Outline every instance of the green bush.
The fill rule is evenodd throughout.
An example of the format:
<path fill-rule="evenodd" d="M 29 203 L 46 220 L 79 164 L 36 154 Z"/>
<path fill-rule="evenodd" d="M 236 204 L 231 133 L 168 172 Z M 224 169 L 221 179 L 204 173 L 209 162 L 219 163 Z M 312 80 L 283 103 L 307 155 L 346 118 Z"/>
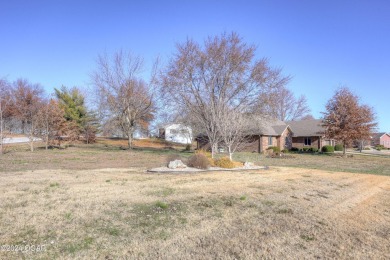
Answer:
<path fill-rule="evenodd" d="M 222 158 L 215 160 L 215 164 L 217 167 L 226 168 L 234 168 L 235 166 L 234 162 L 233 162 L 227 157 L 222 157 Z"/>
<path fill-rule="evenodd" d="M 380 151 L 386 148 L 382 145 L 378 145 L 374 148 L 379 151 Z"/>
<path fill-rule="evenodd" d="M 330 145 L 326 145 L 322 147 L 322 152 L 327 153 L 333 153 L 334 151 L 334 147 Z"/>
<path fill-rule="evenodd" d="M 199 154 L 195 154 L 190 157 L 189 156 L 188 162 L 188 166 L 200 169 L 208 169 L 210 166 L 210 162 L 209 158 L 207 158 L 204 154 L 198 153 Z"/>
<path fill-rule="evenodd" d="M 338 144 L 334 146 L 334 151 L 343 151 L 343 145 L 342 144 Z"/>
<path fill-rule="evenodd" d="M 275 146 L 270 146 L 272 147 L 268 147 L 267 150 L 273 150 L 274 153 L 280 153 L 280 148 Z"/>
<path fill-rule="evenodd" d="M 289 153 L 289 150 L 288 149 L 284 149 L 280 152 L 285 153 Z"/>
<path fill-rule="evenodd" d="M 292 152 L 297 152 L 300 150 L 298 148 L 294 147 L 293 147 L 289 150 Z"/>
<path fill-rule="evenodd" d="M 366 147 L 362 150 L 372 150 L 368 147 Z"/>
<path fill-rule="evenodd" d="M 187 144 L 185 148 L 185 151 L 191 151 L 191 144 Z"/>
<path fill-rule="evenodd" d="M 315 147 L 305 147 L 300 150 L 300 151 L 304 153 L 315 153 L 319 151 L 319 149 Z"/>

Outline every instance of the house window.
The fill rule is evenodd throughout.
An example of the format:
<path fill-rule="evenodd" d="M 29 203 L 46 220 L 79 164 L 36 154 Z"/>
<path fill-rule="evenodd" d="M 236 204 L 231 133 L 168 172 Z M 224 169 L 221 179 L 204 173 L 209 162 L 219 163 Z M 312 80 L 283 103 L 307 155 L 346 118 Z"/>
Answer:
<path fill-rule="evenodd" d="M 186 129 L 181 129 L 180 132 L 182 134 L 189 134 L 189 131 Z"/>
<path fill-rule="evenodd" d="M 268 145 L 271 146 L 272 146 L 272 136 L 269 136 L 268 139 Z"/>
<path fill-rule="evenodd" d="M 169 130 L 170 134 L 178 134 L 178 130 L 176 129 L 171 129 Z"/>
<path fill-rule="evenodd" d="M 304 140 L 304 145 L 307 146 L 311 146 L 311 138 L 309 137 L 305 137 Z"/>

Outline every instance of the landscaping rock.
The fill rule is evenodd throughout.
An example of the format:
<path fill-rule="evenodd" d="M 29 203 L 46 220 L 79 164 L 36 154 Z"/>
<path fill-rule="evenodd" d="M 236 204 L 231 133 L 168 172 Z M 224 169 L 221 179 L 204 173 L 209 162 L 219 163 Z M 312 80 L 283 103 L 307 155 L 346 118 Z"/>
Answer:
<path fill-rule="evenodd" d="M 251 162 L 245 162 L 243 167 L 244 169 L 251 168 L 255 167 L 255 164 Z"/>
<path fill-rule="evenodd" d="M 173 160 L 175 161 L 170 161 L 168 165 L 168 168 L 171 169 L 183 168 L 187 168 L 187 166 L 180 160 Z"/>

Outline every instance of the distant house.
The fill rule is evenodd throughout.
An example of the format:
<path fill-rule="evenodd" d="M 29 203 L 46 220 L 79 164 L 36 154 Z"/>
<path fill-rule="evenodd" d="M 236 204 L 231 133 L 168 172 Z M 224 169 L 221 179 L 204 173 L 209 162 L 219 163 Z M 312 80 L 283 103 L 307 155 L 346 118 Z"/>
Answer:
<path fill-rule="evenodd" d="M 159 138 L 161 138 L 167 141 L 172 142 L 184 144 L 191 144 L 192 142 L 192 129 L 189 127 L 182 124 L 179 124 L 173 123 L 171 124 L 166 124 L 160 127 L 159 130 Z"/>
<path fill-rule="evenodd" d="M 299 148 L 299 149 L 313 147 L 320 149 L 325 145 L 330 145 L 335 146 L 335 140 L 326 138 L 324 134 L 325 130 L 322 124 L 322 120 L 313 120 L 309 120 L 291 121 L 287 122 L 291 128 L 294 133 L 292 140 L 292 147 Z"/>
<path fill-rule="evenodd" d="M 293 133 L 290 127 L 285 122 L 269 117 L 252 115 L 249 121 L 250 122 L 247 127 L 248 136 L 247 137 L 247 141 L 240 147 L 239 151 L 250 152 L 262 153 L 270 147 L 279 147 L 280 150 L 287 149 L 291 148 L 292 141 L 292 137 Z M 201 134 L 197 136 L 196 140 L 197 142 L 197 149 L 210 150 L 210 145 L 206 136 Z"/>
<path fill-rule="evenodd" d="M 382 145 L 386 148 L 390 148 L 390 134 L 386 133 L 382 132 L 384 133 L 376 133 L 372 135 L 371 144 L 373 146 Z"/>

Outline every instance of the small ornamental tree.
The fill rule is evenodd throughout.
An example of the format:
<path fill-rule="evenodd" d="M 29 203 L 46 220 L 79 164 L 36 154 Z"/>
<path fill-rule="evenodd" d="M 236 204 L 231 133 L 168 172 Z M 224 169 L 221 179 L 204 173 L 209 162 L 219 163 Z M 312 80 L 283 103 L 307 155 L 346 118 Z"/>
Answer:
<path fill-rule="evenodd" d="M 59 137 L 58 134 L 66 121 L 64 117 L 64 110 L 60 106 L 58 102 L 52 99 L 48 100 L 43 100 L 41 109 L 38 113 L 37 128 L 37 136 L 41 137 L 45 143 L 45 147 L 47 151 L 49 144 L 49 142 Z"/>
<path fill-rule="evenodd" d="M 323 125 L 325 128 L 325 134 L 328 138 L 332 138 L 340 141 L 343 145 L 343 154 L 346 155 L 346 147 L 355 140 L 367 139 L 373 131 L 377 124 L 375 121 L 375 116 L 372 108 L 366 105 L 360 105 L 359 98 L 355 95 L 346 87 L 342 87 L 336 91 L 335 95 L 330 99 L 326 105 L 326 110 L 324 113 Z"/>

